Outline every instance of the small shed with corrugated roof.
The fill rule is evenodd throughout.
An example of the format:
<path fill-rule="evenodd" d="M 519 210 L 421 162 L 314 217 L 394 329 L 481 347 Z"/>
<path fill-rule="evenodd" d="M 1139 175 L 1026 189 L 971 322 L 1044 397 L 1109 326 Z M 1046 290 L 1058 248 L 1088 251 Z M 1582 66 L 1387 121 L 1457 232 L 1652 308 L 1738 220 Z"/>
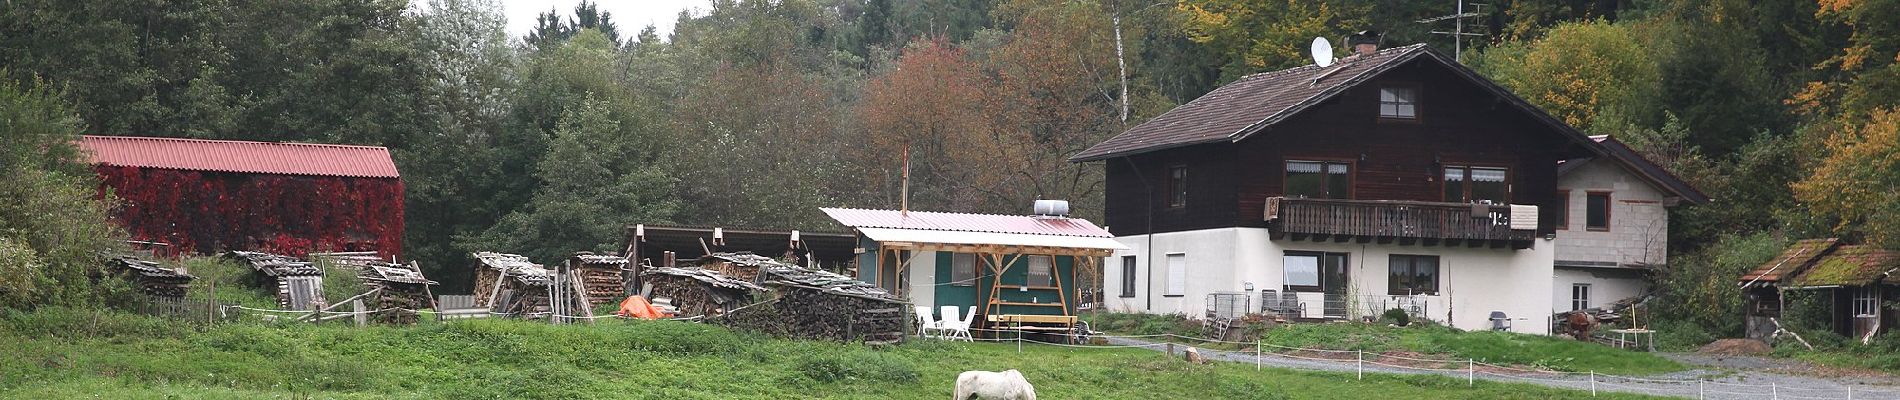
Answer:
<path fill-rule="evenodd" d="M 853 229 L 859 241 L 858 278 L 935 312 L 943 306 L 958 306 L 958 310 L 975 309 L 977 324 L 990 326 L 1041 323 L 1072 326 L 1079 311 L 1099 306 L 1102 261 L 1116 249 L 1126 249 L 1107 231 L 1086 220 L 1059 215 L 1003 215 L 840 208 L 822 208 L 832 219 Z M 938 319 L 966 317 L 968 311 L 963 315 L 937 315 Z"/>

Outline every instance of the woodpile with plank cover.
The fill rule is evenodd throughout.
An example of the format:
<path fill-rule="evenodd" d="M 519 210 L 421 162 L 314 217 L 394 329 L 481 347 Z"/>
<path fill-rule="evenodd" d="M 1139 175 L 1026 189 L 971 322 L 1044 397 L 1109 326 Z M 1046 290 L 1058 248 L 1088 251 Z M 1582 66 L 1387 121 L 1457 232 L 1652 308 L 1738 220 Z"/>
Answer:
<path fill-rule="evenodd" d="M 774 297 L 770 303 L 735 311 L 716 320 L 722 324 L 781 336 L 863 342 L 869 344 L 888 344 L 901 342 L 911 330 L 909 314 L 905 311 L 910 305 L 880 288 L 844 275 L 787 264 L 766 257 L 743 253 L 717 253 L 701 259 L 701 266 L 710 263 L 738 271 L 755 271 L 758 280 L 773 291 Z"/>
<path fill-rule="evenodd" d="M 755 293 L 764 293 L 766 288 L 750 282 L 733 278 L 716 271 L 700 268 L 646 267 L 642 276 L 644 284 L 651 290 L 646 290 L 653 299 L 670 299 L 672 305 L 677 308 L 679 317 L 715 316 L 752 303 Z"/>
<path fill-rule="evenodd" d="M 550 311 L 551 301 L 548 290 L 552 280 L 553 272 L 538 264 L 533 263 L 523 256 L 512 254 L 489 252 L 478 252 L 471 255 L 477 260 L 474 293 L 475 305 L 505 316 L 517 316 L 537 318 Z"/>
<path fill-rule="evenodd" d="M 246 251 L 233 251 L 225 254 L 226 258 L 252 267 L 256 287 L 268 291 L 279 300 L 279 306 L 284 309 L 302 311 L 318 309 L 327 304 L 323 296 L 322 269 L 311 263 L 287 256 L 267 253 Z"/>
<path fill-rule="evenodd" d="M 383 261 L 372 256 L 341 257 L 333 259 L 334 265 L 355 268 L 366 290 L 362 299 L 366 310 L 380 310 L 370 315 L 372 322 L 407 325 L 416 323 L 419 314 L 414 310 L 435 309 L 432 293 L 428 286 L 438 284 L 427 279 L 416 264 L 398 264 Z"/>
<path fill-rule="evenodd" d="M 177 269 L 163 267 L 158 263 L 144 260 L 131 256 L 120 256 L 107 261 L 110 267 L 124 278 L 130 280 L 141 293 L 156 297 L 175 299 L 183 299 L 195 277 Z"/>
<path fill-rule="evenodd" d="M 629 273 L 627 267 L 629 260 L 624 257 L 609 255 L 597 255 L 585 252 L 575 254 L 570 260 L 571 264 L 580 277 L 589 303 L 589 307 L 598 307 L 604 304 L 616 304 L 626 296 L 625 274 Z"/>

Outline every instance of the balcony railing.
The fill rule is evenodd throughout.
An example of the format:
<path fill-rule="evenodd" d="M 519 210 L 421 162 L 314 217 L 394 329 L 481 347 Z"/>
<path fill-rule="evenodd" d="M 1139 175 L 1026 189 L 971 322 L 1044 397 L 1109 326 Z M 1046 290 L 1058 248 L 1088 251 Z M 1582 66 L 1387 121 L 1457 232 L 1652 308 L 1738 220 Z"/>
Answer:
<path fill-rule="evenodd" d="M 1481 247 L 1485 246 L 1523 249 L 1531 247 L 1537 223 L 1537 210 L 1535 206 L 1367 200 L 1347 200 L 1274 197 L 1267 200 L 1266 218 L 1275 239 L 1284 239 L 1345 242 L 1349 241 L 1412 244 Z"/>

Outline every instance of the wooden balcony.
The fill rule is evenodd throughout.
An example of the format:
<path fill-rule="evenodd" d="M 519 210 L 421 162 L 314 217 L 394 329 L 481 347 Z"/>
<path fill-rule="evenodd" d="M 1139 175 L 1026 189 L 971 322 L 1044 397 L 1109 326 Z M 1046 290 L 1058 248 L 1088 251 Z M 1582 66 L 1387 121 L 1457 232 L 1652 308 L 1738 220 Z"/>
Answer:
<path fill-rule="evenodd" d="M 1402 245 L 1488 247 L 1495 248 L 1527 249 L 1533 246 L 1537 221 L 1536 207 L 1523 206 L 1403 201 L 1314 199 L 1273 197 L 1268 199 L 1265 215 L 1273 239 L 1371 243 L 1398 243 Z"/>

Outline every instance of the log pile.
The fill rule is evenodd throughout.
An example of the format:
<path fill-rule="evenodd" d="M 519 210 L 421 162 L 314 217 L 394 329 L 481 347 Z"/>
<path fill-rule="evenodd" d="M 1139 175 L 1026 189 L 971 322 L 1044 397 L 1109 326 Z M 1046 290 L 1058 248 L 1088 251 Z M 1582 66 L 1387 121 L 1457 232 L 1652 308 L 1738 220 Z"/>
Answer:
<path fill-rule="evenodd" d="M 358 268 L 358 276 L 371 295 L 363 299 L 367 310 L 383 310 L 371 315 L 371 320 L 379 323 L 408 325 L 415 323 L 418 317 L 416 310 L 435 309 L 428 286 L 438 284 L 425 278 L 416 264 L 395 264 L 378 260 L 340 259 L 337 264 Z"/>
<path fill-rule="evenodd" d="M 765 292 L 766 288 L 753 283 L 729 277 L 719 272 L 701 268 L 647 267 L 642 276 L 651 298 L 670 298 L 680 317 L 705 316 L 715 316 L 752 303 L 754 292 Z"/>
<path fill-rule="evenodd" d="M 109 266 L 124 278 L 130 280 L 141 293 L 156 297 L 175 299 L 182 299 L 196 277 L 175 269 L 163 268 L 159 263 L 147 261 L 131 256 L 121 256 L 109 260 Z"/>
<path fill-rule="evenodd" d="M 739 310 L 716 320 L 727 325 L 781 336 L 863 342 L 869 344 L 887 344 L 901 342 L 911 330 L 910 319 L 905 311 L 908 304 L 876 286 L 845 276 L 825 271 L 808 269 L 749 254 L 721 253 L 710 257 L 733 266 L 753 269 L 759 274 L 758 279 L 778 295 L 770 305 Z"/>
<path fill-rule="evenodd" d="M 270 292 L 278 299 L 280 308 L 300 311 L 318 309 L 324 304 L 322 279 L 323 271 L 316 265 L 287 256 L 260 252 L 240 251 L 227 252 L 225 257 L 253 268 L 253 276 L 256 287 Z"/>
<path fill-rule="evenodd" d="M 715 271 L 730 277 L 751 282 L 762 282 L 760 278 L 762 268 L 768 265 L 778 265 L 778 261 L 768 257 L 756 255 L 749 252 L 739 252 L 737 253 L 713 253 L 696 260 L 695 264 L 702 268 Z"/>
<path fill-rule="evenodd" d="M 590 308 L 606 304 L 617 304 L 626 294 L 625 274 L 628 273 L 628 258 L 609 255 L 597 255 L 583 252 L 574 254 L 570 261 L 582 281 Z"/>
<path fill-rule="evenodd" d="M 525 317 L 539 317 L 549 312 L 551 303 L 548 288 L 552 281 L 553 272 L 538 264 L 532 263 L 523 256 L 511 254 L 488 252 L 477 252 L 472 255 L 477 259 L 474 293 L 476 306 L 486 308 L 492 312 Z"/>

